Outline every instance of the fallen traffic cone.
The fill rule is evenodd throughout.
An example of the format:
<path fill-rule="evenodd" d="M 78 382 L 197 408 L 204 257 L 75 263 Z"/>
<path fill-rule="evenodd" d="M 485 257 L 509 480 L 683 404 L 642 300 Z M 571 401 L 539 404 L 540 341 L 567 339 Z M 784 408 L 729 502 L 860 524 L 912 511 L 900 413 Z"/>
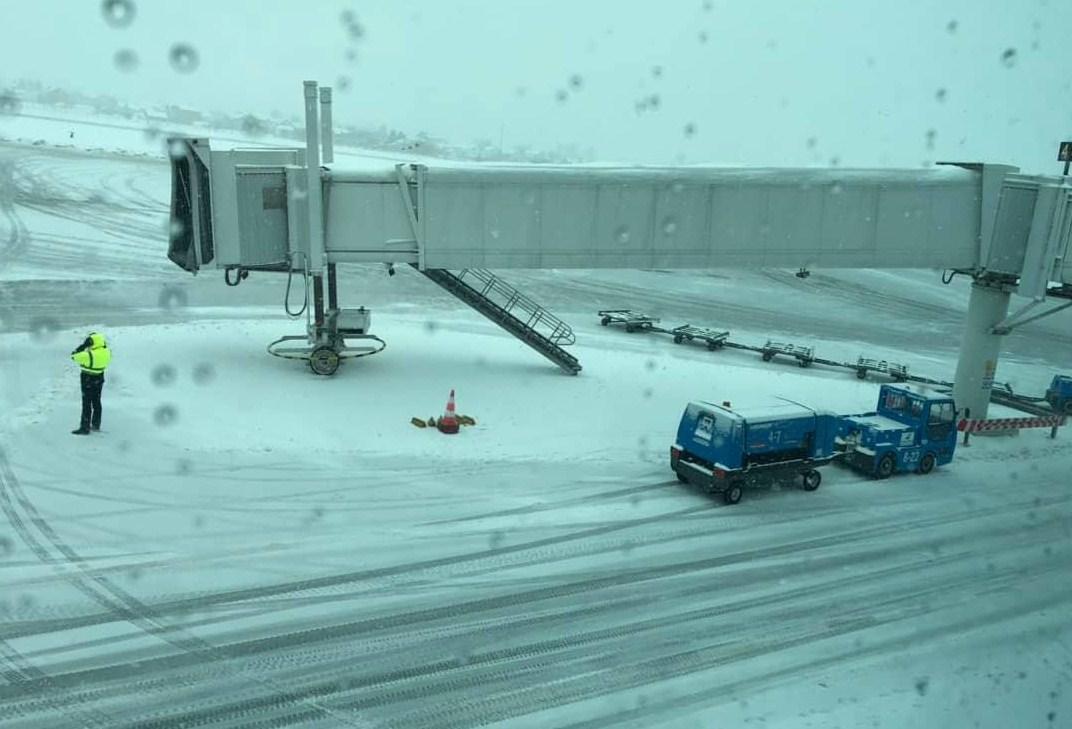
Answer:
<path fill-rule="evenodd" d="M 458 420 L 455 411 L 455 394 L 452 388 L 444 415 L 438 420 L 436 426 L 441 433 L 448 434 L 454 434 L 458 433 L 460 429 Z"/>

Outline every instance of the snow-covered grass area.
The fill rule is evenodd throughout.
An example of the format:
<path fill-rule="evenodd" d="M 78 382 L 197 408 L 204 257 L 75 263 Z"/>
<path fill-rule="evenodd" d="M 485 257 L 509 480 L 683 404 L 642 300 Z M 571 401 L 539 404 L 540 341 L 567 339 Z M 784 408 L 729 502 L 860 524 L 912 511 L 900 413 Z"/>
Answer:
<path fill-rule="evenodd" d="M 373 307 L 373 331 L 389 344 L 382 354 L 346 363 L 332 379 L 264 353 L 267 342 L 305 327 L 281 316 L 282 280 L 259 276 L 236 291 L 203 277 L 190 281 L 163 260 L 166 166 L 156 161 L 14 144 L 0 149 L 13 171 L 0 252 L 0 369 L 0 725 L 16 727 L 238 725 L 251 721 L 301 726 L 557 727 L 1060 727 L 1072 716 L 1071 444 L 1042 430 L 974 441 L 936 474 L 875 481 L 840 467 L 825 468 L 822 488 L 810 494 L 791 486 L 749 492 L 737 507 L 677 483 L 668 469 L 668 450 L 688 400 L 756 402 L 779 394 L 840 412 L 872 408 L 879 386 L 847 371 L 762 362 L 756 354 L 673 345 L 667 338 L 599 327 L 595 308 L 636 305 L 677 324 L 724 325 L 738 341 L 761 343 L 768 337 L 806 342 L 827 358 L 854 360 L 858 354 L 908 363 L 913 372 L 947 378 L 953 373 L 965 288 L 936 284 L 930 272 L 816 272 L 804 282 L 787 272 L 507 272 L 506 278 L 573 324 L 583 373 L 573 378 L 414 276 L 343 270 L 344 297 Z M 1055 318 L 1011 336 L 998 375 L 1036 394 L 1068 358 L 1068 318 Z M 106 332 L 116 357 L 104 385 L 104 432 L 77 439 L 78 375 L 67 355 L 91 327 Z M 450 389 L 477 424 L 452 437 L 411 425 L 411 417 L 439 417 Z M 179 287 L 188 305 L 160 309 L 160 287 Z"/>

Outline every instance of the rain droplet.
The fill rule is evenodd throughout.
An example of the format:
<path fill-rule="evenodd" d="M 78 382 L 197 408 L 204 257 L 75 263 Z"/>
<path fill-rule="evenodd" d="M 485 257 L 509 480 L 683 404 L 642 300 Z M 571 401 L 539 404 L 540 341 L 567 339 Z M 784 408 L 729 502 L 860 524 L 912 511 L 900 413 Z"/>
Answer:
<path fill-rule="evenodd" d="M 836 156 L 835 156 L 831 158 L 830 162 L 830 166 L 832 167 L 836 167 L 840 165 L 840 157 Z"/>
<path fill-rule="evenodd" d="M 339 76 L 336 81 L 336 88 L 341 92 L 348 92 L 352 86 L 352 82 L 349 76 Z"/>
<path fill-rule="evenodd" d="M 130 49 L 121 49 L 115 53 L 113 60 L 114 64 L 120 71 L 127 72 L 132 72 L 138 67 L 138 58 L 136 53 Z"/>
<path fill-rule="evenodd" d="M 620 244 L 625 244 L 629 242 L 630 238 L 630 232 L 628 226 L 622 225 L 617 228 L 614 233 L 614 240 Z"/>
<path fill-rule="evenodd" d="M 182 476 L 186 476 L 191 474 L 193 470 L 193 463 L 188 459 L 183 458 L 178 460 L 176 463 L 176 474 Z"/>
<path fill-rule="evenodd" d="M 663 221 L 662 230 L 666 236 L 673 236 L 677 231 L 677 221 L 672 217 L 667 216 Z"/>
<path fill-rule="evenodd" d="M 1007 68 L 1011 68 L 1015 66 L 1017 61 L 1017 51 L 1013 48 L 1008 48 L 1001 54 L 1001 63 Z"/>
<path fill-rule="evenodd" d="M 650 358 L 645 361 L 644 367 L 649 371 L 655 371 L 657 364 L 655 360 Z"/>
<path fill-rule="evenodd" d="M 947 22 L 946 28 L 947 32 L 952 34 L 956 32 L 958 28 L 958 21 L 954 19 Z"/>
<path fill-rule="evenodd" d="M 134 3 L 130 0 L 103 0 L 101 7 L 102 14 L 106 23 L 115 28 L 120 28 L 128 26 L 133 22 L 135 15 L 135 8 Z"/>
<path fill-rule="evenodd" d="M 492 238 L 493 239 L 498 240 L 500 236 L 500 231 L 497 229 L 492 229 L 488 232 Z"/>
<path fill-rule="evenodd" d="M 169 59 L 172 66 L 175 70 L 181 73 L 190 73 L 196 70 L 199 64 L 199 58 L 196 50 L 189 43 L 176 43 L 171 48 L 169 52 Z"/>
<path fill-rule="evenodd" d="M 685 137 L 688 138 L 694 137 L 698 129 L 694 123 L 690 122 L 685 125 L 683 131 Z"/>
<path fill-rule="evenodd" d="M 172 139 L 167 141 L 167 152 L 169 157 L 174 160 L 180 160 L 186 157 L 186 147 L 180 139 Z"/>
<path fill-rule="evenodd" d="M 663 73 L 663 69 L 661 65 L 657 65 L 652 68 L 651 72 L 653 77 L 657 79 L 662 77 Z"/>
<path fill-rule="evenodd" d="M 344 55 L 346 60 L 351 63 L 356 62 L 357 58 L 357 54 L 356 50 L 352 49 L 348 49 Z"/>
<path fill-rule="evenodd" d="M 161 291 L 158 301 L 160 308 L 171 311 L 185 307 L 187 303 L 187 295 L 184 289 L 173 285 L 167 285 Z"/>
<path fill-rule="evenodd" d="M 161 134 L 161 130 L 157 127 L 153 126 L 149 126 L 144 129 L 144 136 L 146 141 L 153 142 L 157 140 Z"/>
<path fill-rule="evenodd" d="M 654 110 L 659 108 L 661 101 L 661 97 L 657 94 L 651 94 L 647 99 L 647 103 L 648 107 Z"/>
<path fill-rule="evenodd" d="M 434 334 L 438 331 L 439 326 L 437 322 L 433 320 L 427 320 L 424 325 L 426 331 L 430 334 Z"/>
<path fill-rule="evenodd" d="M 203 362 L 196 365 L 193 370 L 192 377 L 194 382 L 199 385 L 205 385 L 212 381 L 215 377 L 215 370 L 213 365 L 207 362 Z"/>
<path fill-rule="evenodd" d="M 527 87 L 523 86 L 519 86 L 515 88 L 515 94 L 519 97 L 523 97 L 527 95 Z"/>
<path fill-rule="evenodd" d="M 712 10 L 713 6 L 712 0 L 704 0 L 702 7 L 705 12 L 708 12 Z"/>
<path fill-rule="evenodd" d="M 555 98 L 558 103 L 565 103 L 568 99 L 568 95 L 567 91 L 563 89 L 559 89 L 555 94 Z"/>
<path fill-rule="evenodd" d="M 169 364 L 160 364 L 153 369 L 151 373 L 151 379 L 154 385 L 161 387 L 165 387 L 174 383 L 177 378 L 177 374 L 175 368 Z"/>
<path fill-rule="evenodd" d="M 4 536 L 0 536 L 0 557 L 8 557 L 14 553 L 15 549 L 15 544 L 11 538 Z"/>
<path fill-rule="evenodd" d="M 817 138 L 813 136 L 806 139 L 806 147 L 809 149 L 815 149 L 817 142 Z"/>
<path fill-rule="evenodd" d="M 17 96 L 12 91 L 5 91 L 0 94 L 0 114 L 7 114 L 14 115 L 19 113 L 21 103 Z"/>
<path fill-rule="evenodd" d="M 573 74 L 569 80 L 569 84 L 572 89 L 576 91 L 582 88 L 583 84 L 583 77 L 579 74 Z"/>
<path fill-rule="evenodd" d="M 939 88 L 936 92 L 935 96 L 936 100 L 940 103 L 944 103 L 946 99 L 947 95 L 947 89 L 943 88 Z"/>
<path fill-rule="evenodd" d="M 671 191 L 675 194 L 679 194 L 683 192 L 685 188 L 684 184 L 680 182 L 674 182 L 671 186 Z"/>
<path fill-rule="evenodd" d="M 708 32 L 704 31 L 700 31 L 698 35 L 698 39 L 701 44 L 706 44 L 709 38 Z"/>
<path fill-rule="evenodd" d="M 177 410 L 173 405 L 165 404 L 156 408 L 153 414 L 153 419 L 157 426 L 164 427 L 169 426 L 175 422 L 177 418 Z"/>
<path fill-rule="evenodd" d="M 842 193 L 844 189 L 842 183 L 838 182 L 834 182 L 830 189 L 830 193 L 834 195 L 838 195 Z"/>
<path fill-rule="evenodd" d="M 653 395 L 653 388 L 648 387 L 642 390 L 642 396 L 646 399 L 650 399 Z"/>
<path fill-rule="evenodd" d="M 492 532 L 489 536 L 489 547 L 493 549 L 498 548 L 504 541 L 505 537 L 502 531 L 497 530 Z"/>
<path fill-rule="evenodd" d="M 167 221 L 166 224 L 167 233 L 170 240 L 181 238 L 185 232 L 185 224 L 180 220 L 176 219 Z"/>
<path fill-rule="evenodd" d="M 926 141 L 927 149 L 932 150 L 934 149 L 934 145 L 936 134 L 936 130 L 930 128 L 926 133 Z"/>

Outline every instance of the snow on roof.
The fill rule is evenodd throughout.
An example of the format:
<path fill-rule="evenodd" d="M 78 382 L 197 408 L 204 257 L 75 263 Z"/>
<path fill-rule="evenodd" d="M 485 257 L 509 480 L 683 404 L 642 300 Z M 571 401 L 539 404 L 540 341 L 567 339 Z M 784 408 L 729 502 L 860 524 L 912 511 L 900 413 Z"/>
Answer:
<path fill-rule="evenodd" d="M 741 407 L 728 407 L 700 400 L 697 404 L 716 411 L 736 420 L 743 420 L 752 423 L 813 416 L 818 413 L 816 411 L 804 405 L 782 398 L 777 398 L 776 401 L 751 404 L 747 404 Z"/>

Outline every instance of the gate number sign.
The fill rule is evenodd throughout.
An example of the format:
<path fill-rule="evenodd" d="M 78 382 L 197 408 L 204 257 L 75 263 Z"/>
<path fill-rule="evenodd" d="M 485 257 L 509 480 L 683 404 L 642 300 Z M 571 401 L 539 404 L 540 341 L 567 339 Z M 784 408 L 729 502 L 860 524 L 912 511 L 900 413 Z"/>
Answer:
<path fill-rule="evenodd" d="M 1060 144 L 1058 161 L 1063 161 L 1065 162 L 1072 161 L 1072 141 L 1065 141 Z"/>

